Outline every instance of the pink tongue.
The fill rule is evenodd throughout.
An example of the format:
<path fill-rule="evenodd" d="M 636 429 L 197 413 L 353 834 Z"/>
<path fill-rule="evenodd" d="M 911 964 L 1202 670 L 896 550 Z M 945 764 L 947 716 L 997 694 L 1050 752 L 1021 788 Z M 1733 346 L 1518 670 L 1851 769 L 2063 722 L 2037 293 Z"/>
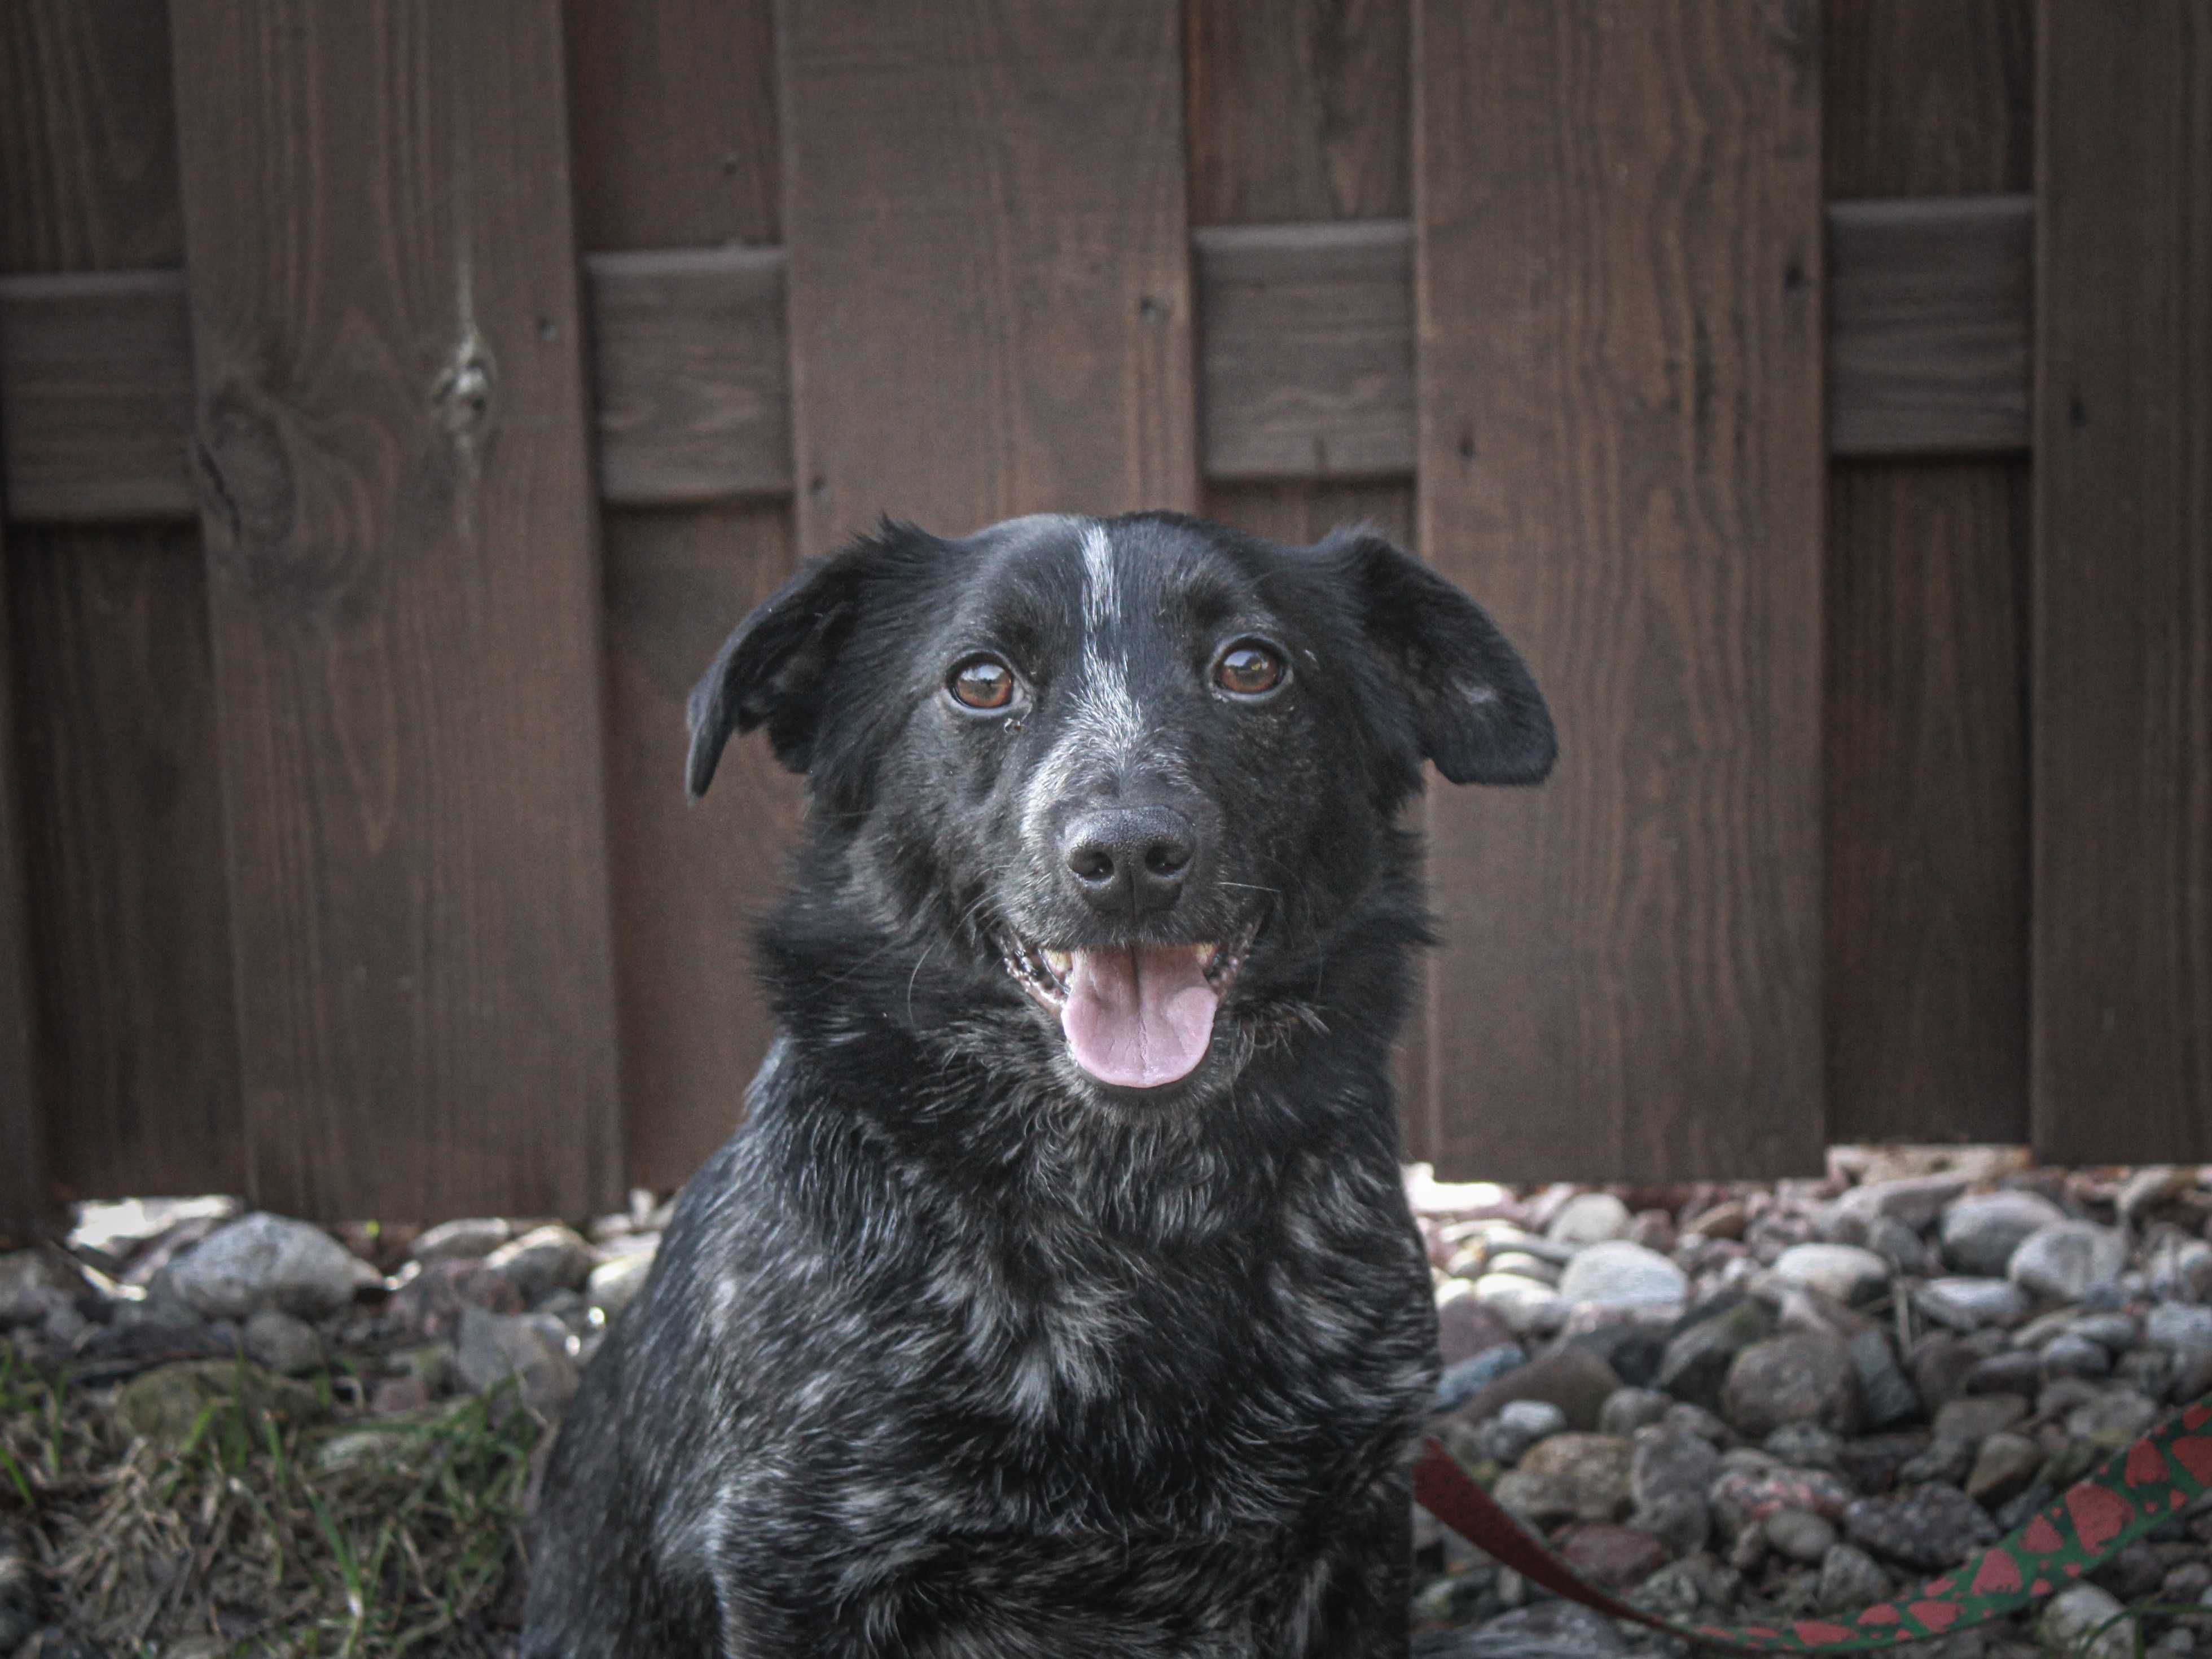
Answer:
<path fill-rule="evenodd" d="M 1061 1015 L 1064 1033 L 1079 1066 L 1099 1081 L 1122 1087 L 1153 1088 L 1174 1082 L 1194 1070 L 1207 1052 L 1218 996 L 1206 981 L 1192 947 L 1142 947 L 1075 952 L 1067 1000 Z"/>

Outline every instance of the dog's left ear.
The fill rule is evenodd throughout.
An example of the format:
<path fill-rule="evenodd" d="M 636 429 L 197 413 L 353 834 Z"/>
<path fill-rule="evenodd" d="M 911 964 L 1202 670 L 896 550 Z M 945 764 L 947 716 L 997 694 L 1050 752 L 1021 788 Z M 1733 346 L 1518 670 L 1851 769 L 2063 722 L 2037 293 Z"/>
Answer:
<path fill-rule="evenodd" d="M 1358 598 L 1364 631 L 1410 703 L 1421 752 L 1453 784 L 1525 785 L 1540 781 L 1550 771 L 1558 751 L 1554 729 L 1544 699 L 1519 655 L 1486 612 L 1458 588 L 1371 531 L 1351 529 L 1332 534 L 1316 550 L 1339 559 Z"/>
<path fill-rule="evenodd" d="M 686 773 L 687 794 L 695 801 L 706 793 L 729 738 L 765 724 L 775 755 L 787 769 L 804 775 L 809 769 L 830 669 L 855 618 L 865 575 L 904 528 L 886 524 L 880 533 L 810 562 L 738 625 L 688 699 L 690 740 Z"/>

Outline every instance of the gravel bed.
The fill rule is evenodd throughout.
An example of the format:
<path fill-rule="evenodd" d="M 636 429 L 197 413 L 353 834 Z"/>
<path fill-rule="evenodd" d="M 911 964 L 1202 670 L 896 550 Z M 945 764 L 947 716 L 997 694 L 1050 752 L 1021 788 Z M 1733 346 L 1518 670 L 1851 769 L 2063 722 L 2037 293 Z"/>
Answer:
<path fill-rule="evenodd" d="M 1838 1150 L 1826 1180 L 1644 1189 L 1440 1184 L 1417 1165 L 1407 1182 L 1433 1266 L 1445 1361 L 1436 1431 L 1498 1500 L 1589 1577 L 1653 1612 L 1713 1622 L 1849 1612 L 1954 1566 L 2017 1525 L 2173 1407 L 2212 1391 L 2212 1167 L 2074 1170 L 2029 1168 L 2015 1150 Z M 2212 1651 L 2212 1504 L 2199 1502 L 2039 1609 L 1917 1647 L 1954 1659 L 2081 1651 L 2101 1658 Z M 1418 1515 L 1417 1655 L 1681 1654 L 1684 1645 L 1550 1598 Z"/>
<path fill-rule="evenodd" d="M 1431 1255 L 1445 1366 L 1433 1426 L 1457 1457 L 1586 1576 L 1656 1611 L 1710 1621 L 1848 1611 L 1960 1563 L 2179 1402 L 2212 1390 L 2212 1169 L 2036 1170 L 2010 1149 L 1838 1149 L 1825 1180 L 1640 1189 L 1440 1183 L 1413 1165 L 1406 1183 Z M 669 1205 L 640 1193 L 626 1212 L 582 1224 L 495 1218 L 326 1230 L 215 1198 L 85 1205 L 66 1244 L 0 1254 L 0 1360 L 9 1379 L 65 1377 L 95 1468 L 64 1470 L 56 1395 L 0 1384 L 14 1455 L 0 1474 L 0 1656 L 228 1651 L 260 1630 L 258 1650 L 316 1651 L 265 1640 L 274 1613 L 235 1606 L 242 1580 L 150 1569 L 160 1600 L 132 1646 L 87 1608 L 96 1568 L 108 1603 L 140 1566 L 88 1542 L 93 1511 L 161 1458 L 205 1457 L 210 1421 L 250 1394 L 264 1415 L 279 1495 L 299 1467 L 339 1472 L 393 1463 L 404 1435 L 449 1436 L 441 1455 L 511 1484 L 514 1514 L 483 1510 L 501 1556 L 489 1566 L 453 1492 L 440 1525 L 467 1543 L 465 1594 L 425 1567 L 412 1594 L 439 1626 L 410 1651 L 496 1653 L 512 1638 L 523 1459 L 572 1396 L 582 1366 L 650 1265 Z M 2081 1643 L 2096 1656 L 2212 1652 L 2212 1505 L 2197 1504 L 2035 1613 L 1923 1646 L 1949 1659 L 2036 1654 Z M 1425 1656 L 1680 1654 L 1681 1645 L 1557 1601 L 1417 1515 L 1416 1653 Z M 356 1628 L 354 1651 L 394 1650 Z M 242 1466 L 210 1465 L 213 1493 Z M 169 1540 L 208 1537 L 206 1516 Z M 288 1591 L 307 1608 L 313 1573 Z"/>

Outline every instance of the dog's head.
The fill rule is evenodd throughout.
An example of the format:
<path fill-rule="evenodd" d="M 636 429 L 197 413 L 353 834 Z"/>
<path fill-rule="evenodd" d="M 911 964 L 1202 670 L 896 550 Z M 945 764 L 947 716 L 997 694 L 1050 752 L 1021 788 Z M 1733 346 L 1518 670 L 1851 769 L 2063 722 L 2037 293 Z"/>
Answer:
<path fill-rule="evenodd" d="M 1395 817 L 1430 761 L 1454 783 L 1531 784 L 1550 769 L 1555 739 L 1544 702 L 1516 653 L 1475 603 L 1378 535 L 1356 529 L 1296 549 L 1175 514 L 1102 520 L 1037 515 L 949 542 L 896 524 L 806 567 L 738 628 L 691 696 L 688 789 L 704 793 L 730 736 L 764 726 L 780 760 L 811 781 L 812 831 L 848 922 L 915 957 L 909 981 L 964 985 L 963 1026 L 982 1024 L 1083 1096 L 1121 1105 L 1187 1100 L 1225 1088 L 1267 1029 L 1306 1017 L 1328 957 L 1387 895 L 1418 926 Z"/>

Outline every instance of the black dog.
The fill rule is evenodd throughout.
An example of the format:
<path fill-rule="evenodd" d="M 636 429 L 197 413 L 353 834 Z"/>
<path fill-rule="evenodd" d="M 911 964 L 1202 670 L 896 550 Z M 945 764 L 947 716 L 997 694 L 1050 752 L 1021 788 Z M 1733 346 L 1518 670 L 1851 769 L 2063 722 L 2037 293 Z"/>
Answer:
<path fill-rule="evenodd" d="M 1413 840 L 1395 823 L 1428 757 L 1454 782 L 1531 783 L 1554 756 L 1548 713 L 1521 661 L 1480 608 L 1380 537 L 1352 531 L 1298 550 L 1174 514 L 1102 520 L 1035 516 L 949 542 L 896 525 L 808 567 L 739 626 L 692 697 L 689 789 L 704 792 L 730 734 L 764 726 L 781 762 L 808 776 L 811 809 L 792 890 L 761 939 L 782 1033 L 751 1088 L 747 1123 L 688 1187 L 646 1288 L 591 1364 L 546 1478 L 525 1642 L 529 1659 L 643 1656 L 1401 1656 L 1407 1650 L 1408 1445 L 1434 1386 L 1436 1334 L 1427 1266 L 1401 1190 L 1389 1056 L 1424 924 Z"/>

